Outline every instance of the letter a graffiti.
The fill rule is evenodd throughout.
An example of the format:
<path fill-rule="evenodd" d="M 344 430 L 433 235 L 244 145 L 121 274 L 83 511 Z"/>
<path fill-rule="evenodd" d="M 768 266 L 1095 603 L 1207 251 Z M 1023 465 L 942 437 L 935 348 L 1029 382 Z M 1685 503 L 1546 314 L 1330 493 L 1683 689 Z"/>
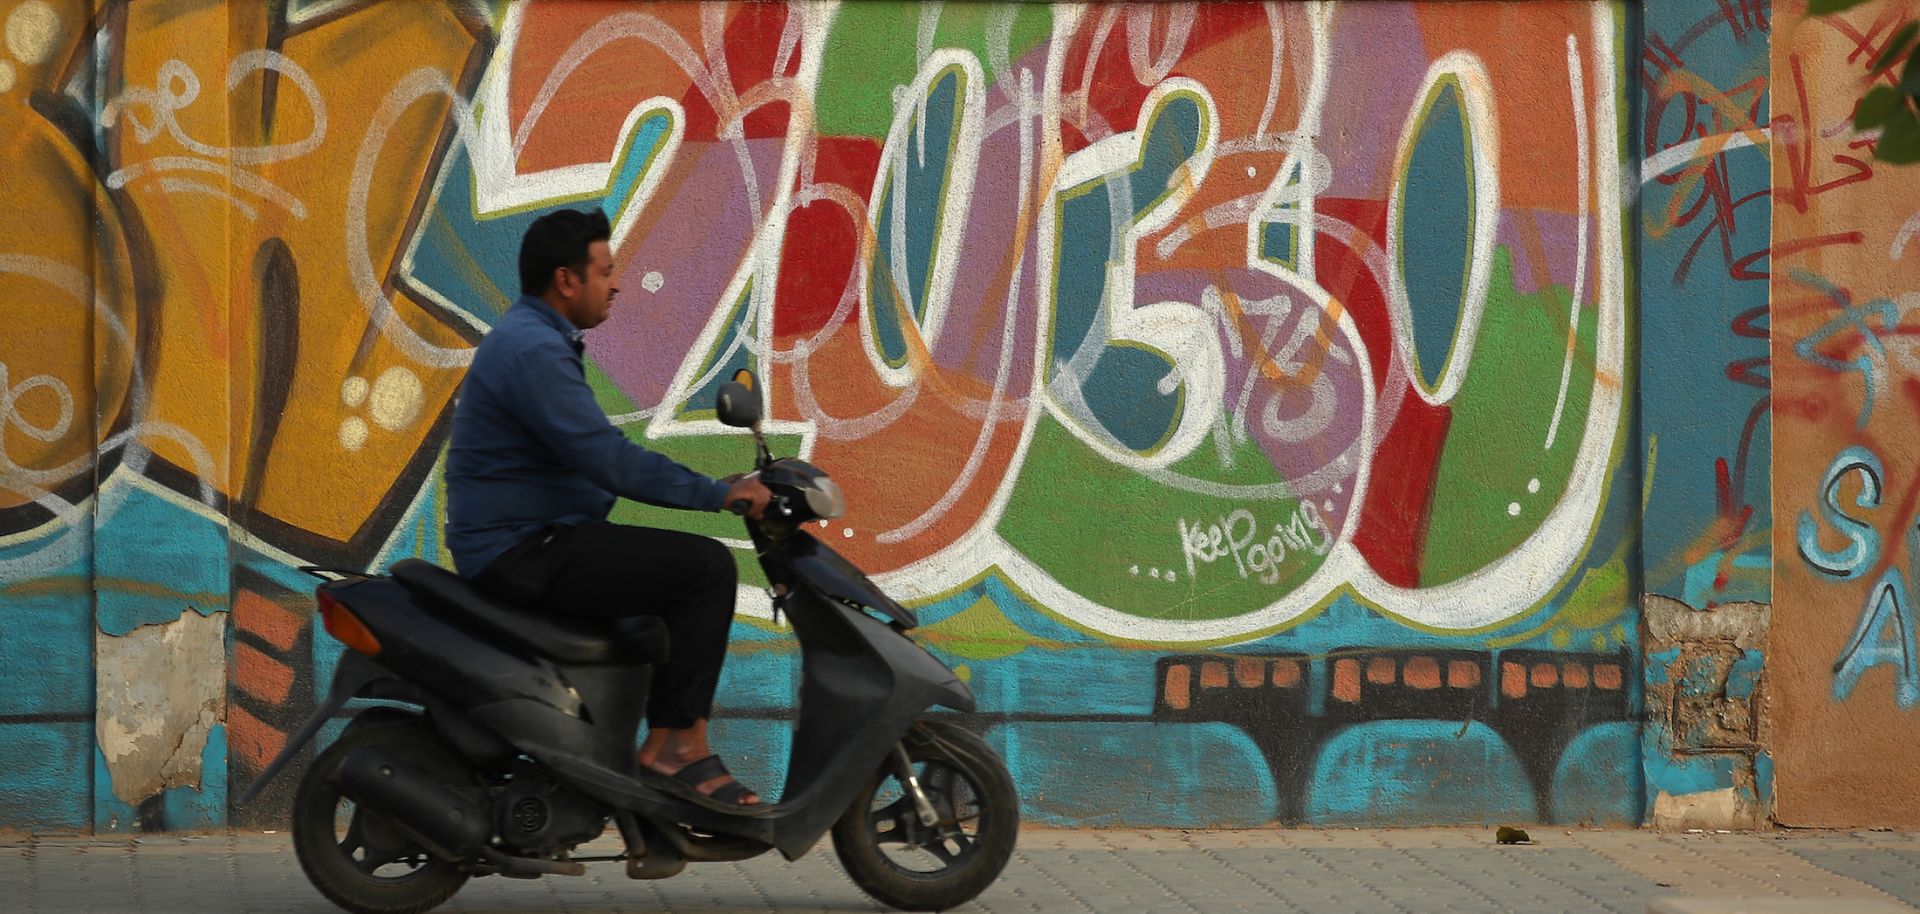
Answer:
<path fill-rule="evenodd" d="M 1896 665 L 1894 688 L 1896 704 L 1902 709 L 1911 709 L 1920 699 L 1920 666 L 1916 665 L 1911 596 L 1899 569 L 1888 569 L 1873 588 L 1860 622 L 1834 667 L 1833 695 L 1836 701 L 1844 701 L 1851 695 L 1863 673 L 1879 664 Z"/>

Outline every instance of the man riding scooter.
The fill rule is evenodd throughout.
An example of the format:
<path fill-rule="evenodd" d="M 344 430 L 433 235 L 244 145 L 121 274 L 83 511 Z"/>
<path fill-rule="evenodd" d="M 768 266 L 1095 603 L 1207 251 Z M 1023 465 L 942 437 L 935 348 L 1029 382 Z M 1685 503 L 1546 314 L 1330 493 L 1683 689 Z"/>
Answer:
<path fill-rule="evenodd" d="M 715 394 L 715 419 L 751 434 L 755 472 L 722 483 L 631 444 L 608 423 L 585 384 L 578 332 L 604 320 L 612 291 L 605 218 L 561 212 L 534 223 L 521 258 L 528 291 L 482 343 L 457 408 L 449 466 L 451 547 L 464 577 L 413 557 L 382 572 L 313 566 L 317 613 L 340 649 L 326 696 L 236 803 L 248 804 L 358 698 L 382 702 L 356 709 L 301 774 L 293 799 L 290 836 L 300 866 L 319 893 L 353 914 L 422 913 L 448 900 L 472 877 L 584 876 L 587 862 L 623 862 L 631 879 L 668 879 L 693 864 L 734 862 L 774 851 L 793 862 L 828 834 L 846 875 L 877 901 L 906 910 L 946 910 L 975 897 L 995 880 L 1014 852 L 1019 797 L 1004 763 L 978 733 L 934 710 L 978 714 L 973 692 L 932 652 L 912 639 L 919 615 L 889 597 L 854 564 L 808 533 L 807 524 L 844 516 L 845 498 L 824 469 L 768 450 L 756 378 L 742 370 Z M 674 507 L 738 510 L 800 663 L 780 802 L 766 803 L 734 780 L 707 744 L 706 723 L 731 619 L 736 575 L 729 550 L 703 537 L 605 523 L 616 494 Z M 579 853 L 611 825 L 623 849 L 609 856 Z M 635 755 L 643 709 L 652 727 Z"/>
<path fill-rule="evenodd" d="M 467 374 L 454 415 L 445 476 L 448 488 L 448 544 L 459 572 L 491 596 L 561 614 L 609 619 L 652 614 L 666 622 L 672 658 L 656 669 L 647 711 L 648 730 L 636 761 L 649 781 L 687 797 L 755 807 L 761 798 L 734 779 L 708 744 L 708 722 L 733 616 L 737 573 L 730 550 L 713 539 L 676 531 L 613 524 L 605 520 L 617 496 L 666 507 L 710 511 L 730 508 L 760 519 L 772 493 L 752 474 L 725 483 L 697 473 L 631 441 L 610 423 L 585 380 L 582 335 L 608 318 L 616 294 L 606 215 L 563 209 L 538 218 L 525 232 L 518 261 L 522 295 L 483 339 Z"/>

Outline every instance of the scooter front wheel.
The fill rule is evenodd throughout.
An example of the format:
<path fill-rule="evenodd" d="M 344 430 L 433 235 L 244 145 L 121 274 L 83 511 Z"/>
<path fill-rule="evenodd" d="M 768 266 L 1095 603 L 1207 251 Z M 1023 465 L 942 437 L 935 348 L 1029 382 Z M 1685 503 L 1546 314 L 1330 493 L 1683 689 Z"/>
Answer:
<path fill-rule="evenodd" d="M 853 881 L 877 901 L 902 910 L 931 911 L 951 909 L 974 898 L 996 879 L 1013 853 L 1018 831 L 1018 799 L 1012 780 L 1001 760 L 981 738 L 955 725 L 925 720 L 903 742 L 910 772 L 933 809 L 936 822 L 927 826 L 919 816 L 919 806 L 903 779 L 900 761 L 891 757 L 884 762 L 831 831 L 835 852 Z"/>

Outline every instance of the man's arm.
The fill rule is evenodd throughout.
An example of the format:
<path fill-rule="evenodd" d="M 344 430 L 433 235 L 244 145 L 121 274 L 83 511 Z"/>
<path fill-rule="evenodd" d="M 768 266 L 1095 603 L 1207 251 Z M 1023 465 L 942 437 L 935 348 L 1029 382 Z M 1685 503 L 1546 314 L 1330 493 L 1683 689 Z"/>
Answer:
<path fill-rule="evenodd" d="M 517 353 L 503 398 L 511 404 L 518 418 L 564 463 L 607 491 L 623 497 L 661 506 L 716 511 L 726 507 L 730 485 L 691 470 L 630 440 L 611 424 L 585 381 L 579 355 L 563 344 L 542 342 Z"/>

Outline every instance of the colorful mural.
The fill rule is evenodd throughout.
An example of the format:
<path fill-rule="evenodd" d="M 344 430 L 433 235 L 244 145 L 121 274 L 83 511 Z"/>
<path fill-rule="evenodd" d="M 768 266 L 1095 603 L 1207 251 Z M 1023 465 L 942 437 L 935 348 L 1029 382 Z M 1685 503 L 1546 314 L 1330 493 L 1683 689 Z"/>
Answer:
<path fill-rule="evenodd" d="M 1759 745 L 1759 686 L 1772 584 L 1771 431 L 1767 255 L 1772 242 L 1768 52 L 1771 24 L 1768 3 L 1644 4 L 1635 148 L 1639 161 L 1637 220 L 1639 310 L 1639 446 L 1643 477 L 1640 557 L 1643 567 L 1642 641 L 1648 725 L 1643 736 L 1648 821 L 1675 828 L 1755 826 L 1766 822 L 1771 759 Z"/>
<path fill-rule="evenodd" d="M 0 112 L 13 199 L 0 215 L 0 501 L 0 612 L 37 624 L 0 626 L 0 775 L 0 826 L 188 829 L 277 819 L 287 795 L 229 810 L 226 786 L 248 784 L 311 705 L 338 647 L 313 628 L 303 562 L 378 568 L 412 554 L 442 560 L 440 459 L 449 407 L 473 345 L 514 298 L 513 255 L 525 224 L 555 207 L 601 207 L 613 220 L 620 303 L 588 341 L 589 377 L 613 421 L 637 441 L 713 473 L 738 470 L 749 450 L 709 409 L 718 380 L 745 366 L 764 377 L 774 446 L 830 469 L 852 508 L 819 531 L 923 615 L 922 640 L 958 665 L 982 700 L 976 725 L 1008 756 L 1033 820 L 1064 824 L 1258 825 L 1498 821 L 1639 822 L 1644 816 L 1642 589 L 1705 606 L 1770 599 L 1765 313 L 1766 14 L 1752 4 L 1440 3 L 1113 4 L 436 3 L 0 0 L 7 39 Z M 743 779 L 778 784 L 797 658 L 748 569 L 717 739 Z M 691 528 L 745 546 L 735 520 L 620 504 L 618 519 Z M 140 688 L 166 663 L 186 664 L 202 689 Z"/>
<path fill-rule="evenodd" d="M 1920 227 L 1920 197 L 1912 172 L 1873 159 L 1874 135 L 1854 135 L 1849 124 L 1857 101 L 1867 90 L 1869 64 L 1912 10 L 1910 3 L 1870 3 L 1833 17 L 1806 17 L 1797 3 L 1773 48 L 1775 80 L 1775 218 L 1772 269 L 1776 414 L 1780 425 L 1774 496 L 1780 564 L 1772 659 L 1778 686 L 1774 730 L 1780 753 L 1779 812 L 1782 821 L 1811 825 L 1876 825 L 1912 822 L 1920 812 L 1914 776 L 1887 754 L 1912 744 L 1920 685 L 1912 588 L 1920 567 L 1920 532 L 1915 532 L 1920 366 L 1909 341 L 1920 329 L 1920 251 L 1911 243 Z M 1851 761 L 1840 771 L 1826 761 L 1837 754 Z M 1857 788 L 1864 782 L 1883 786 L 1867 794 Z"/>

